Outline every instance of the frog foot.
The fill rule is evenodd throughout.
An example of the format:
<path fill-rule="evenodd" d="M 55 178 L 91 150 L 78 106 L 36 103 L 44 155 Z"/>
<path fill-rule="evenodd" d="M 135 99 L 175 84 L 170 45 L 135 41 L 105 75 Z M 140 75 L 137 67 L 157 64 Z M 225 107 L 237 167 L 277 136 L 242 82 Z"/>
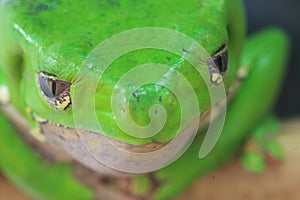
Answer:
<path fill-rule="evenodd" d="M 87 168 L 78 162 L 74 161 L 72 165 L 74 176 L 75 174 L 76 179 L 93 190 L 97 199 L 111 199 L 134 200 L 150 200 L 154 198 L 154 196 L 161 185 L 154 173 L 150 173 L 142 175 L 135 175 L 123 174 L 119 177 L 111 176 L 107 176 L 98 173 L 92 170 Z"/>
<path fill-rule="evenodd" d="M 124 178 L 116 178 L 112 183 L 120 189 L 121 189 L 122 193 L 125 194 L 133 200 L 149 200 L 153 199 L 157 191 L 161 185 L 161 184 L 156 177 L 154 173 L 149 173 L 147 174 Z"/>
<path fill-rule="evenodd" d="M 279 161 L 283 160 L 284 156 L 283 152 L 280 146 L 276 140 L 276 136 L 278 132 L 278 123 L 276 119 L 270 116 L 268 119 L 255 128 L 250 137 L 249 141 L 245 144 L 244 152 L 241 159 L 241 163 L 244 168 L 249 171 L 255 173 L 260 173 L 265 170 L 267 165 L 271 165 Z"/>

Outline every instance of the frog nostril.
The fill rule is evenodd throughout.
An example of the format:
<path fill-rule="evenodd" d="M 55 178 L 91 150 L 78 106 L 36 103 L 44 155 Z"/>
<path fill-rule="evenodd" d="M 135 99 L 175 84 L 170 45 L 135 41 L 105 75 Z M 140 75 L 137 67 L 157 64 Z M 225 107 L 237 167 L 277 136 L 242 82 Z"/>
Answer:
<path fill-rule="evenodd" d="M 159 96 L 158 99 L 159 102 L 162 102 L 162 96 Z"/>
<path fill-rule="evenodd" d="M 133 94 L 132 92 L 132 96 L 136 98 L 137 103 L 139 103 L 140 99 L 140 95 L 139 97 L 138 93 L 134 92 Z"/>
<path fill-rule="evenodd" d="M 40 72 L 38 75 L 38 84 L 42 94 L 45 99 L 50 105 L 51 106 L 59 110 L 64 110 L 71 105 L 71 101 L 70 92 L 71 83 L 60 80 L 54 75 L 46 72 Z"/>

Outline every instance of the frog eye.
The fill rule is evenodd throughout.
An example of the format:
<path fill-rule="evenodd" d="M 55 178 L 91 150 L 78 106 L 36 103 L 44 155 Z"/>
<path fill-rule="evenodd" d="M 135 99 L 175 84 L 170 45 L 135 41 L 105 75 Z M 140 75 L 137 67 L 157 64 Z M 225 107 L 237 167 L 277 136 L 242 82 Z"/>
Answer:
<path fill-rule="evenodd" d="M 217 85 L 222 83 L 223 79 L 227 72 L 228 68 L 228 52 L 227 47 L 226 45 L 222 45 L 214 54 L 211 59 L 207 62 L 211 76 L 211 81 L 212 83 Z"/>
<path fill-rule="evenodd" d="M 69 106 L 71 105 L 70 90 L 71 83 L 60 80 L 54 75 L 51 74 L 46 72 L 40 72 L 38 75 L 38 84 L 43 97 L 44 97 L 47 102 L 53 107 L 59 110 L 64 110 Z"/>

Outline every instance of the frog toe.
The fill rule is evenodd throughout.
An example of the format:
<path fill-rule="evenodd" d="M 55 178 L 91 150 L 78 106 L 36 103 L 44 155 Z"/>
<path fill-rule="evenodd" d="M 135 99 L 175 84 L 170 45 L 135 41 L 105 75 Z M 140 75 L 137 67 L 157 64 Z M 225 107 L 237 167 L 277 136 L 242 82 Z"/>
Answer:
<path fill-rule="evenodd" d="M 265 170 L 266 166 L 266 164 L 264 156 L 262 154 L 255 152 L 247 152 L 242 156 L 241 163 L 244 169 L 245 169 L 248 171 L 255 173 L 261 173 Z"/>
<path fill-rule="evenodd" d="M 281 147 L 276 140 L 276 136 L 279 131 L 278 124 L 277 120 L 273 117 L 269 117 L 258 126 L 254 130 L 250 136 L 250 139 L 248 140 L 244 149 L 244 153 L 241 159 L 241 163 L 244 168 L 251 172 L 259 173 L 264 171 L 267 165 L 272 165 L 284 159 L 284 155 L 283 151 Z"/>

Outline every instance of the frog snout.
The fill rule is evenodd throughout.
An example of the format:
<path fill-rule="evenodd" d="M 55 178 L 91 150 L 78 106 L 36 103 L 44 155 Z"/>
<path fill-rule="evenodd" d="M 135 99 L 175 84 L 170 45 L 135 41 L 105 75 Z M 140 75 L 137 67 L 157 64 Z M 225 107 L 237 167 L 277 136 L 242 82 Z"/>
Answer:
<path fill-rule="evenodd" d="M 167 142 L 173 138 L 177 134 L 180 123 L 181 113 L 180 114 L 181 109 L 178 100 L 171 90 L 166 87 L 156 84 L 148 84 L 140 87 L 131 94 L 129 101 L 128 111 L 124 108 L 117 108 L 122 110 L 120 112 L 129 112 L 128 116 L 134 124 L 132 129 L 126 131 L 130 136 L 132 132 L 134 137 L 139 137 L 142 139 L 149 140 L 153 142 Z"/>

